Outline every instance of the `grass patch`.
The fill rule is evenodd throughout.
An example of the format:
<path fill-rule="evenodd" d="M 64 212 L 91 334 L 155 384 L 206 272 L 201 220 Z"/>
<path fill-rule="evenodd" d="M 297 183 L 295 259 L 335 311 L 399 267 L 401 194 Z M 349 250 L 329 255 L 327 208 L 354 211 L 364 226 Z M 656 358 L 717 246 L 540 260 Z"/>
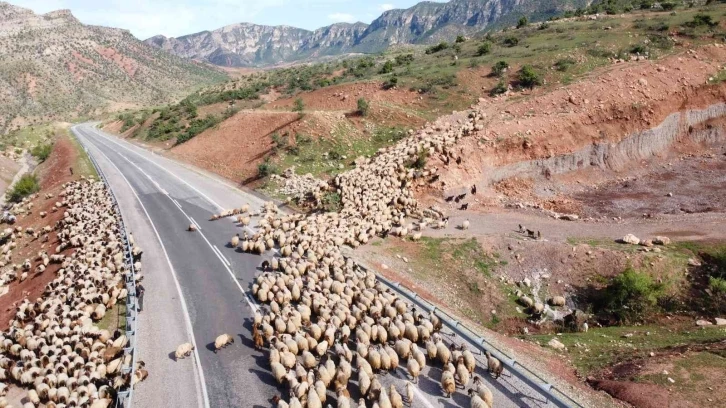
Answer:
<path fill-rule="evenodd" d="M 99 176 L 87 153 L 76 138 L 70 135 L 67 130 L 62 137 L 66 137 L 77 152 L 76 161 L 73 166 L 75 174 L 89 178 L 99 179 Z"/>
<path fill-rule="evenodd" d="M 676 327 L 664 327 L 660 325 L 649 325 L 633 327 L 616 327 L 592 328 L 586 333 L 564 333 L 556 338 L 569 348 L 571 359 L 581 375 L 585 376 L 603 369 L 619 362 L 627 361 L 636 358 L 647 358 L 650 352 L 655 352 L 669 348 L 697 344 L 707 344 L 722 341 L 726 336 L 726 328 L 715 326 L 701 329 L 694 326 L 690 323 Z M 543 345 L 553 338 L 553 335 L 532 335 L 525 338 Z M 630 337 L 623 337 L 627 334 L 634 334 Z"/>
<path fill-rule="evenodd" d="M 125 302 L 120 302 L 122 303 L 117 303 L 114 307 L 107 311 L 103 318 L 97 323 L 98 328 L 107 330 L 112 333 L 117 329 L 121 329 L 124 330 L 126 325 L 126 310 L 127 308 Z"/>

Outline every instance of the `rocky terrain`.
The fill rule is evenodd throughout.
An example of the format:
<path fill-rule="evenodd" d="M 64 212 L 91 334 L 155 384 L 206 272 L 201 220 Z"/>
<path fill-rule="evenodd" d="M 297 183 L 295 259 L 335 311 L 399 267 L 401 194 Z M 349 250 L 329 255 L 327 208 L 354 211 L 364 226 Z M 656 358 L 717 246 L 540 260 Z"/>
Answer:
<path fill-rule="evenodd" d="M 224 78 L 223 74 L 199 64 L 192 63 L 149 46 L 138 40 L 126 30 L 111 28 L 83 25 L 67 9 L 36 16 L 32 11 L 0 1 L 0 134 L 27 124 L 48 122 L 55 119 L 88 116 L 123 108 L 135 107 L 169 101 L 204 84 L 210 84 Z"/>
<path fill-rule="evenodd" d="M 408 9 L 397 9 L 386 11 L 369 25 L 360 22 L 355 24 L 339 23 L 312 31 L 286 26 L 273 27 L 242 23 L 175 38 L 160 35 L 147 39 L 147 43 L 182 57 L 202 60 L 224 66 L 260 66 L 330 55 L 337 55 L 356 52 L 369 53 L 380 52 L 394 45 L 428 43 L 453 40 L 458 35 L 475 33 L 491 27 L 498 27 L 515 23 L 523 14 L 540 20 L 565 11 L 588 5 L 588 0 L 562 0 L 545 2 L 524 0 L 453 0 L 447 3 L 422 2 Z"/>

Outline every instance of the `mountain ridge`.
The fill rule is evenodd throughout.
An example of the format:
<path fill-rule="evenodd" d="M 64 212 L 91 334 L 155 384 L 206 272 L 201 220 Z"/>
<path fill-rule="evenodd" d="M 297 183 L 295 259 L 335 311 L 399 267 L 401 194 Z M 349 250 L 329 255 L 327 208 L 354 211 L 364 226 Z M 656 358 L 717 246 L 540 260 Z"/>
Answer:
<path fill-rule="evenodd" d="M 170 101 L 201 85 L 213 83 L 224 78 L 223 74 L 208 67 L 166 53 L 135 38 L 128 30 L 83 24 L 68 10 L 58 10 L 43 14 L 36 14 L 31 10 L 0 1 L 0 134 L 26 124 L 93 115 L 106 111 Z"/>
<path fill-rule="evenodd" d="M 424 1 L 406 9 L 394 9 L 385 11 L 369 24 L 361 23 L 337 23 L 314 30 L 307 30 L 286 25 L 276 26 L 260 25 L 244 22 L 178 37 L 154 36 L 144 42 L 182 57 L 206 61 L 216 65 L 231 66 L 263 66 L 302 60 L 307 58 L 356 52 L 367 53 L 380 52 L 393 45 L 408 44 L 423 44 L 452 39 L 458 34 L 470 35 L 488 28 L 514 23 L 521 16 L 543 19 L 566 10 L 589 5 L 592 0 L 452 0 L 447 3 Z"/>

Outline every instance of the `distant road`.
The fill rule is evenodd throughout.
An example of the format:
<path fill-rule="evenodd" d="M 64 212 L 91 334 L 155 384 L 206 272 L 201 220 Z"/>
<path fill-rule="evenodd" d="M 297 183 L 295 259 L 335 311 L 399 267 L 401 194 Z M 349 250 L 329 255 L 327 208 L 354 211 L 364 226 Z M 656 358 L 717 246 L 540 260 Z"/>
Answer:
<path fill-rule="evenodd" d="M 264 200 L 254 194 L 242 191 L 225 180 L 158 155 L 98 130 L 90 124 L 75 125 L 72 130 L 100 166 L 117 196 L 126 223 L 136 241 L 145 250 L 142 260 L 145 289 L 145 310 L 140 316 L 139 359 L 146 361 L 150 377 L 138 386 L 134 396 L 134 407 L 272 407 L 271 398 L 286 391 L 277 387 L 269 372 L 266 353 L 255 352 L 250 341 L 250 321 L 255 305 L 247 293 L 261 260 L 259 256 L 240 253 L 226 245 L 230 238 L 241 231 L 231 220 L 208 221 L 211 214 L 247 203 L 258 209 Z M 541 395 L 514 376 L 506 375 L 495 381 L 481 371 L 480 373 L 494 393 L 496 407 L 554 407 Z M 418 385 L 414 408 L 470 406 L 466 390 L 459 389 L 452 398 L 443 398 L 440 389 L 440 368 L 427 368 Z M 197 353 L 184 360 L 174 362 L 173 353 L 178 344 L 194 339 Z M 223 332 L 235 336 L 235 343 L 216 354 L 212 351 L 215 337 Z M 381 378 L 384 385 L 395 383 L 402 393 L 406 375 L 404 362 L 398 372 Z M 198 224 L 199 232 L 185 231 L 190 223 Z"/>

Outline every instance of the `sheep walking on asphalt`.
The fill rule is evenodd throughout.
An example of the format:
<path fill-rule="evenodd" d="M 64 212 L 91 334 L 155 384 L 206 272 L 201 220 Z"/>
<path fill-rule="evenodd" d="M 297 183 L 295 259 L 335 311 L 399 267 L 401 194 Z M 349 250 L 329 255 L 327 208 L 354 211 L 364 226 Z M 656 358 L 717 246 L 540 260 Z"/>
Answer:
<path fill-rule="evenodd" d="M 215 347 L 215 353 L 221 349 L 232 343 L 234 343 L 234 339 L 231 335 L 227 334 L 221 334 L 216 338 L 214 343 Z"/>
<path fill-rule="evenodd" d="M 187 342 L 182 344 L 178 346 L 175 352 L 175 356 L 177 360 L 182 359 L 191 355 L 194 349 L 194 347 L 191 343 Z"/>

